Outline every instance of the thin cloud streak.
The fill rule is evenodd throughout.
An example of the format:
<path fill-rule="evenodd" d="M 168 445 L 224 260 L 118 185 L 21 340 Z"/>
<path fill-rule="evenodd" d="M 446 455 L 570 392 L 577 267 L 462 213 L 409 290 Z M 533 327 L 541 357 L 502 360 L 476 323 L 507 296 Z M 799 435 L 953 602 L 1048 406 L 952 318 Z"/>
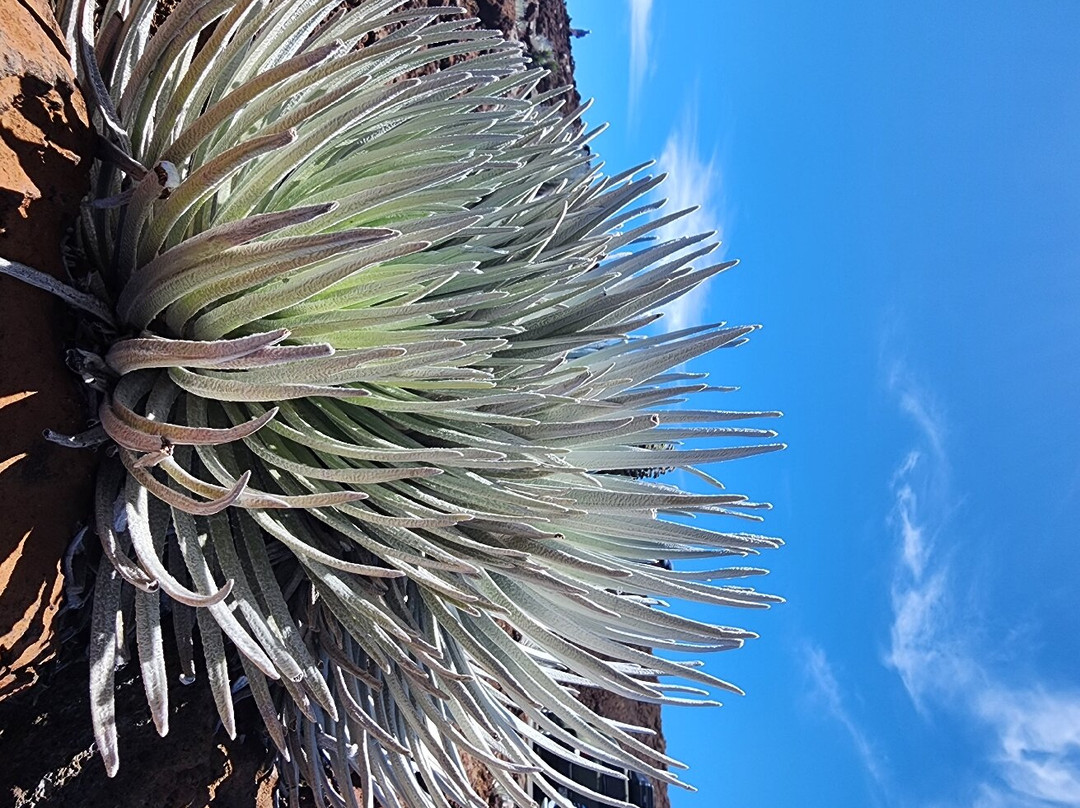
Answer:
<path fill-rule="evenodd" d="M 879 785 L 884 783 L 884 769 L 878 755 L 863 729 L 853 718 L 844 703 L 840 687 L 828 658 L 823 649 L 814 645 L 807 645 L 804 651 L 804 666 L 813 686 L 814 692 L 822 702 L 831 717 L 842 726 L 847 733 L 865 769 Z"/>
<path fill-rule="evenodd" d="M 912 450 L 894 475 L 893 483 L 896 499 L 894 518 L 899 522 L 899 531 L 902 539 L 903 561 L 913 576 L 917 578 L 922 576 L 928 553 L 927 541 L 922 527 L 915 523 L 914 515 L 918 507 L 918 498 L 913 488 L 905 479 L 919 466 L 923 455 L 917 450 Z"/>
<path fill-rule="evenodd" d="M 723 224 L 717 208 L 723 201 L 720 175 L 715 155 L 706 160 L 700 154 L 697 136 L 697 110 L 692 108 L 669 134 L 658 162 L 659 170 L 668 175 L 659 192 L 668 200 L 663 213 L 690 210 L 686 215 L 660 228 L 656 235 L 661 242 L 707 233 L 722 234 Z M 664 307 L 665 316 L 660 323 L 667 332 L 675 331 L 703 322 L 707 300 L 708 281 Z M 709 256 L 710 264 L 722 260 L 722 249 Z"/>
<path fill-rule="evenodd" d="M 989 760 L 994 766 L 996 777 L 977 786 L 979 808 L 1006 806 L 1034 808 L 1080 804 L 1080 693 L 1056 692 L 1037 683 L 1018 688 L 996 680 L 967 638 L 973 635 L 951 597 L 953 575 L 942 540 L 953 507 L 945 419 L 928 394 L 898 365 L 890 375 L 890 387 L 901 409 L 919 429 L 919 445 L 908 453 L 891 479 L 895 505 L 888 519 L 898 548 L 892 587 L 893 618 L 886 663 L 896 671 L 917 710 L 928 718 L 931 711 L 950 712 L 990 730 Z"/>
<path fill-rule="evenodd" d="M 926 697 L 937 691 L 941 677 L 947 674 L 946 682 L 969 678 L 971 672 L 965 669 L 967 655 L 957 649 L 949 635 L 950 605 L 947 601 L 949 574 L 945 553 L 936 553 L 937 535 L 947 521 L 949 508 L 950 470 L 944 447 L 946 432 L 943 417 L 928 394 L 918 386 L 902 366 L 897 363 L 889 374 L 889 387 L 896 396 L 901 409 L 919 428 L 918 445 L 909 451 L 891 478 L 895 504 L 888 520 L 901 551 L 894 572 L 891 593 L 893 620 L 890 633 L 891 644 L 885 662 L 897 671 L 913 703 L 920 713 L 926 713 Z M 927 561 L 934 557 L 938 562 L 933 572 L 927 571 Z"/>
<path fill-rule="evenodd" d="M 629 80 L 629 99 L 630 115 L 633 119 L 642 87 L 649 65 L 649 53 L 651 41 L 650 26 L 652 0 L 629 0 L 630 12 L 630 45 Z"/>

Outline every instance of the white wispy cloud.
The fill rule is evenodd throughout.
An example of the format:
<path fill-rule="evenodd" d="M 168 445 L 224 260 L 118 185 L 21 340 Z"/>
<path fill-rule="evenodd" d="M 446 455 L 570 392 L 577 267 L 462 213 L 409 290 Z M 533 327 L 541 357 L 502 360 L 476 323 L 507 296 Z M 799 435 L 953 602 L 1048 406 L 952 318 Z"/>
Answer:
<path fill-rule="evenodd" d="M 642 85 L 649 67 L 650 33 L 650 23 L 653 0 L 629 0 L 630 24 L 629 100 L 631 117 L 633 117 Z"/>
<path fill-rule="evenodd" d="M 659 229 L 656 234 L 659 240 L 664 241 L 707 233 L 723 234 L 723 222 L 719 211 L 723 202 L 721 178 L 715 155 L 705 158 L 701 154 L 697 137 L 698 119 L 695 108 L 690 108 L 669 134 L 658 162 L 659 170 L 668 175 L 659 192 L 667 199 L 664 214 L 690 209 L 689 213 Z M 709 284 L 707 282 L 664 307 L 665 316 L 661 323 L 667 331 L 674 331 L 703 322 Z M 712 263 L 721 260 L 721 253 L 714 252 L 709 258 Z"/>
<path fill-rule="evenodd" d="M 861 726 L 853 717 L 846 706 L 840 686 L 824 649 L 808 643 L 803 650 L 804 666 L 813 688 L 814 693 L 823 704 L 830 717 L 842 726 L 847 733 L 864 767 L 874 780 L 880 784 L 884 782 L 885 774 L 879 755 Z"/>
<path fill-rule="evenodd" d="M 946 596 L 947 574 L 937 573 L 916 586 L 894 586 L 893 605 L 894 618 L 890 634 L 891 645 L 886 660 L 897 672 L 916 708 L 925 714 L 927 697 L 935 695 L 942 687 L 952 687 L 957 680 L 968 678 L 968 672 L 961 663 L 965 657 L 955 652 L 943 628 L 949 617 Z"/>
<path fill-rule="evenodd" d="M 899 524 L 902 541 L 904 563 L 915 577 L 921 578 L 924 571 L 928 549 L 923 527 L 914 521 L 914 514 L 917 509 L 917 496 L 910 485 L 904 484 L 896 492 L 896 514 Z M 912 453 L 912 457 L 917 461 L 919 453 Z"/>
<path fill-rule="evenodd" d="M 1056 691 L 1035 681 L 1019 687 L 1003 681 L 983 661 L 983 656 L 970 638 L 978 633 L 953 598 L 954 581 L 946 539 L 956 499 L 951 487 L 946 420 L 930 393 L 916 384 L 902 366 L 895 366 L 888 380 L 899 406 L 918 428 L 918 445 L 907 453 L 891 479 L 895 505 L 888 519 L 898 549 L 891 592 L 893 617 L 885 662 L 896 671 L 916 708 L 926 716 L 932 711 L 956 715 L 987 730 L 987 755 L 996 775 L 976 786 L 978 808 L 1049 808 L 1053 806 L 1080 805 L 1080 693 Z"/>
<path fill-rule="evenodd" d="M 1008 793 L 1022 796 L 1036 805 L 1042 804 L 1080 806 L 1080 693 L 1054 693 L 1041 690 L 1019 691 L 994 688 L 978 694 L 975 706 L 983 720 L 996 729 L 999 746 L 994 756 Z"/>
<path fill-rule="evenodd" d="M 930 395 L 918 385 L 901 365 L 896 364 L 889 374 L 889 387 L 897 398 L 901 411 L 911 418 L 918 429 L 917 446 L 908 451 L 892 478 L 894 505 L 888 519 L 900 549 L 893 576 L 891 595 L 893 616 L 886 662 L 896 670 L 915 706 L 922 712 L 926 707 L 926 696 L 936 690 L 942 677 L 951 682 L 969 676 L 962 663 L 968 655 L 953 646 L 950 603 L 948 599 L 948 553 L 938 551 L 938 534 L 947 523 L 950 507 L 950 469 L 945 450 L 945 425 L 943 416 Z M 932 571 L 926 567 L 932 557 L 935 563 Z"/>

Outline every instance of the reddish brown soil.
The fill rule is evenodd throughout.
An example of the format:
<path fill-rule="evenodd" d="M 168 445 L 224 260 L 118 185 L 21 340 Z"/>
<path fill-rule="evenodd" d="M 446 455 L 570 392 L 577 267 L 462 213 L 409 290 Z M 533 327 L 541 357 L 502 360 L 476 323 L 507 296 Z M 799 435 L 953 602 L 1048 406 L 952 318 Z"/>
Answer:
<path fill-rule="evenodd" d="M 519 42 L 534 63 L 548 70 L 550 75 L 540 82 L 537 91 L 542 92 L 555 87 L 568 87 L 563 99 L 563 109 L 568 113 L 574 110 L 581 102 L 574 83 L 574 64 L 571 51 L 570 22 L 564 0 L 528 0 L 522 17 L 517 17 L 516 0 L 409 0 L 401 7 L 455 7 L 463 9 L 468 16 L 478 19 L 480 27 L 501 30 L 508 39 Z M 430 72 L 433 68 L 420 68 L 416 74 Z M 454 60 L 444 60 L 440 67 L 447 67 Z M 358 0 L 345 0 L 354 5 Z M 172 0 L 158 0 L 165 3 Z"/>
<path fill-rule="evenodd" d="M 110 780 L 92 747 L 93 741 L 87 706 L 88 667 L 84 659 L 53 673 L 31 690 L 0 705 L 0 805 L 16 808 L 127 808 L 183 808 L 210 805 L 232 808 L 269 808 L 271 780 L 268 775 L 270 759 L 257 731 L 231 741 L 220 727 L 210 691 L 203 678 L 187 688 L 178 684 L 178 668 L 170 667 L 171 728 L 167 738 L 158 738 L 150 717 L 135 661 L 118 674 L 117 705 L 121 767 L 117 777 Z M 237 720 L 242 727 L 259 728 L 260 720 L 250 699 L 237 705 Z"/>
<path fill-rule="evenodd" d="M 661 753 L 666 752 L 666 743 L 662 730 L 660 705 L 645 704 L 596 688 L 582 688 L 578 696 L 579 700 L 596 712 L 607 717 L 623 722 L 643 727 L 654 731 L 654 735 L 641 738 L 647 745 Z M 654 784 L 654 808 L 671 808 L 666 784 Z"/>
<path fill-rule="evenodd" d="M 46 443 L 42 430 L 80 431 L 85 424 L 76 378 L 62 363 L 71 315 L 53 296 L 6 277 L 0 277 L 0 515 L 0 698 L 34 681 L 42 662 L 53 653 L 52 627 L 61 597 L 60 561 L 78 522 L 86 517 L 93 457 Z M 61 276 L 61 238 L 77 214 L 79 201 L 87 187 L 90 141 L 85 108 L 73 81 L 60 36 L 44 0 L 0 0 L 0 193 L 0 256 Z"/>
<path fill-rule="evenodd" d="M 570 29 L 570 20 L 564 0 L 533 0 L 527 4 L 525 16 L 534 32 L 543 36 L 551 43 L 554 57 L 545 64 L 553 74 L 541 86 L 541 91 L 551 87 L 566 86 L 574 88 L 567 96 L 565 108 L 569 113 L 580 104 L 581 99 L 576 89 L 574 75 L 574 63 L 571 46 Z"/>

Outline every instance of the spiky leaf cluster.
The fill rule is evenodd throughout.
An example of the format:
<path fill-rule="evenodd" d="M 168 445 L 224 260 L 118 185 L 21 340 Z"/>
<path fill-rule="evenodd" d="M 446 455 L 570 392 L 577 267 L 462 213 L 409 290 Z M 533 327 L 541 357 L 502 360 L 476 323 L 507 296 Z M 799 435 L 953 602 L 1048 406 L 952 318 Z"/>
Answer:
<path fill-rule="evenodd" d="M 369 807 L 484 806 L 470 786 L 463 759 L 479 760 L 511 803 L 531 806 L 534 789 L 567 808 L 559 787 L 581 790 L 546 762 L 541 752 L 573 757 L 580 767 L 635 769 L 672 784 L 677 762 L 648 748 L 639 730 L 599 716 L 573 698 L 576 688 L 593 685 L 643 702 L 708 704 L 706 687 L 738 689 L 665 652 L 735 649 L 751 632 L 693 621 L 667 609 L 663 597 L 758 609 L 777 599 L 733 582 L 763 571 L 734 565 L 705 573 L 671 571 L 656 560 L 750 555 L 779 543 L 770 537 L 691 526 L 682 515 L 744 515 L 755 504 L 727 491 L 697 467 L 776 449 L 769 431 L 738 425 L 760 414 L 671 406 L 708 387 L 682 365 L 712 350 L 742 343 L 751 327 L 704 326 L 668 334 L 632 335 L 655 320 L 659 309 L 729 266 L 691 267 L 715 248 L 706 235 L 654 243 L 648 237 L 680 213 L 636 224 L 653 205 L 635 204 L 660 181 L 632 171 L 606 178 L 591 156 L 578 111 L 568 116 L 534 90 L 542 75 L 497 34 L 397 0 L 368 0 L 346 13 L 336 0 L 183 0 L 151 37 L 155 1 L 108 1 L 96 32 L 90 2 L 65 10 L 66 27 L 110 157 L 94 167 L 94 203 L 82 220 L 82 243 L 96 270 L 98 294 L 116 338 L 104 359 L 112 376 L 98 416 L 117 453 L 104 463 L 97 485 L 97 526 L 110 563 L 96 583 L 91 654 L 93 717 L 98 744 L 110 774 L 118 767 L 112 694 L 118 649 L 133 632 L 151 714 L 163 735 L 169 718 L 161 607 L 168 602 L 185 680 L 194 678 L 197 635 L 222 722 L 234 734 L 231 686 L 242 669 L 292 790 L 303 780 L 323 805 L 357 805 L 354 779 Z M 683 469 L 717 485 L 708 495 L 645 479 L 659 469 Z"/>

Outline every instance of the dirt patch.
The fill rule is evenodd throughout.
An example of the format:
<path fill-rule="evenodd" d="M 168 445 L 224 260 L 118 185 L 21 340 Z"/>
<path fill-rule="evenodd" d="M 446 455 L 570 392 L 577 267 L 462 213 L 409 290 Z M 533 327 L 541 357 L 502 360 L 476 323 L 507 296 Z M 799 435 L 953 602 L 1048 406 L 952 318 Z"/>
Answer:
<path fill-rule="evenodd" d="M 566 87 L 567 91 L 562 101 L 564 111 L 570 113 L 579 105 L 581 100 L 574 83 L 574 63 L 571 50 L 570 20 L 563 0 L 530 0 L 522 5 L 516 0 L 411 0 L 403 4 L 401 8 L 439 7 L 461 8 L 468 16 L 478 19 L 478 27 L 501 30 L 508 40 L 519 42 L 533 63 L 549 71 L 549 75 L 538 84 L 537 92 L 541 93 L 556 87 Z M 438 68 L 444 68 L 461 59 L 449 59 L 439 63 Z M 433 72 L 434 66 L 416 70 L 417 75 Z M 357 0 L 345 0 L 354 4 Z"/>
<path fill-rule="evenodd" d="M 0 699 L 35 681 L 42 663 L 55 651 L 52 627 L 62 598 L 61 559 L 79 521 L 87 516 L 93 457 L 88 453 L 76 453 L 44 441 L 42 430 L 82 431 L 85 421 L 77 379 L 62 363 L 70 331 L 71 313 L 54 297 L 7 277 L 0 277 L 0 515 Z M 87 189 L 91 140 L 85 107 L 74 82 L 61 36 L 44 0 L 0 0 L 0 201 L 0 255 L 63 278 L 61 241 L 77 215 L 79 201 Z"/>
<path fill-rule="evenodd" d="M 659 705 L 638 702 L 597 688 L 581 688 L 578 697 L 581 702 L 599 714 L 615 720 L 652 730 L 655 734 L 648 736 L 640 736 L 642 741 L 651 748 L 661 753 L 666 752 L 666 742 L 662 732 L 661 709 Z M 671 808 L 666 784 L 654 783 L 654 808 Z"/>
<path fill-rule="evenodd" d="M 189 686 L 178 685 L 179 667 L 170 659 L 170 734 L 160 739 L 151 720 L 136 662 L 132 661 L 118 675 L 116 697 L 121 767 L 117 777 L 109 779 L 94 747 L 87 705 L 89 672 L 84 658 L 53 672 L 33 688 L 0 705 L 0 803 L 18 808 L 117 808 L 121 806 L 156 806 L 174 808 L 205 806 L 269 808 L 270 757 L 257 730 L 262 725 L 250 698 L 237 704 L 237 724 L 253 730 L 230 741 L 220 725 L 205 676 Z"/>

